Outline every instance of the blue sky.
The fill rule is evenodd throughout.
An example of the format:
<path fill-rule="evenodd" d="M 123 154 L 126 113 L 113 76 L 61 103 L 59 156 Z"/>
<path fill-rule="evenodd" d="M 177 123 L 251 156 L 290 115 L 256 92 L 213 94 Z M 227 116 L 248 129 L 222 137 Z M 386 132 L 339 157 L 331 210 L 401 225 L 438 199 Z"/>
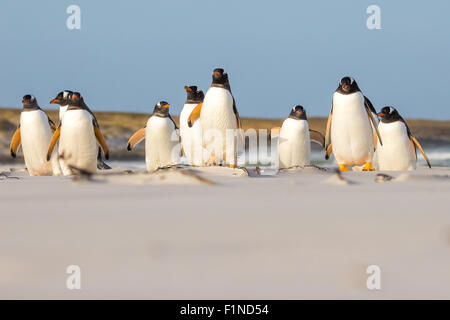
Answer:
<path fill-rule="evenodd" d="M 310 115 L 328 115 L 332 95 L 341 76 L 353 76 L 378 110 L 387 104 L 396 107 L 405 117 L 450 120 L 449 94 L 450 90 L 450 1 L 366 1 L 362 0 L 322 1 L 241 1 L 233 0 L 131 1 L 77 0 L 42 1 L 2 0 L 0 4 L 0 106 L 19 107 L 22 95 L 33 93 L 43 107 L 55 108 L 47 103 L 58 92 L 66 88 L 80 91 L 92 109 L 151 113 L 157 100 L 167 100 L 172 106 L 172 114 L 179 114 L 185 99 L 184 85 L 199 85 L 205 92 L 210 85 L 211 73 L 215 67 L 223 67 L 228 71 L 237 106 L 242 116 L 270 117 L 286 117 L 294 104 L 302 104 Z M 366 9 L 371 3 L 381 7 L 381 30 L 369 30 L 366 26 Z M 69 30 L 66 26 L 67 6 L 75 4 L 81 7 L 81 30 Z"/>

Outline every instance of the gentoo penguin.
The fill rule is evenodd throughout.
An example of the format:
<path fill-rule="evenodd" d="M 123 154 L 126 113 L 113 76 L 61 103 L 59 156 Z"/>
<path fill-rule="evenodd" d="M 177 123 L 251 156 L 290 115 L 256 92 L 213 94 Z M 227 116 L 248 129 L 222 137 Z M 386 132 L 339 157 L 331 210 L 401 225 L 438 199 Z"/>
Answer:
<path fill-rule="evenodd" d="M 180 115 L 180 132 L 182 147 L 184 154 L 191 165 L 202 166 L 202 134 L 201 121 L 197 120 L 190 128 L 188 125 L 188 119 L 190 114 L 197 105 L 203 102 L 204 96 L 203 90 L 198 91 L 197 86 L 185 86 L 187 97 L 183 108 Z"/>
<path fill-rule="evenodd" d="M 238 144 L 235 140 L 235 135 L 242 143 L 242 135 L 239 129 L 241 128 L 240 120 L 236 105 L 235 100 L 232 94 L 227 73 L 222 68 L 218 68 L 213 71 L 212 79 L 212 83 L 205 96 L 203 103 L 195 107 L 188 119 L 188 125 L 192 126 L 195 121 L 200 118 L 202 129 L 203 146 L 209 155 L 203 161 L 203 165 L 217 165 L 225 161 L 231 167 L 237 167 L 237 160 Z"/>
<path fill-rule="evenodd" d="M 73 94 L 73 92 L 69 90 L 65 90 L 57 94 L 56 98 L 50 101 L 50 104 L 58 104 L 60 105 L 59 112 L 59 117 L 60 123 L 68 107 L 68 97 Z M 112 168 L 104 162 L 102 159 L 101 148 L 100 145 L 98 149 L 97 164 L 97 168 L 101 170 L 107 170 Z M 88 112 L 90 112 L 93 117 L 99 128 L 98 122 L 94 114 L 89 108 L 86 104 L 84 106 Z"/>
<path fill-rule="evenodd" d="M 59 112 L 59 119 L 61 123 L 61 121 L 68 107 L 68 97 L 73 94 L 73 92 L 69 90 L 65 90 L 63 91 L 58 93 L 55 99 L 51 100 L 50 103 L 51 104 L 58 104 L 60 105 Z"/>
<path fill-rule="evenodd" d="M 59 176 L 61 172 L 58 160 L 58 155 L 57 151 L 51 153 L 51 162 L 47 161 L 46 157 L 48 145 L 56 128 L 55 124 L 39 106 L 35 97 L 31 95 L 25 95 L 22 100 L 23 106 L 23 110 L 20 116 L 20 123 L 11 141 L 10 149 L 12 158 L 15 158 L 18 147 L 21 143 L 25 162 L 28 171 L 31 176 L 41 176 L 54 175 Z"/>
<path fill-rule="evenodd" d="M 383 138 L 384 145 L 377 145 L 376 152 L 378 163 L 378 170 L 415 170 L 416 166 L 417 154 L 416 148 L 420 150 L 430 168 L 432 167 L 429 160 L 418 141 L 412 134 L 407 124 L 395 108 L 388 106 L 383 108 L 378 115 L 381 119 L 381 121 L 378 128 Z"/>
<path fill-rule="evenodd" d="M 145 127 L 134 133 L 127 143 L 127 150 L 129 151 L 141 141 L 145 139 L 146 166 L 148 172 L 152 172 L 158 169 L 174 165 L 179 164 L 180 148 L 178 128 L 169 113 L 169 109 L 170 105 L 164 101 L 160 101 L 155 105 L 153 114 L 150 117 Z"/>
<path fill-rule="evenodd" d="M 69 104 L 67 109 L 59 126 L 55 132 L 48 148 L 47 158 L 48 160 L 59 138 L 59 154 L 63 159 L 65 164 L 62 168 L 64 175 L 72 175 L 82 171 L 91 173 L 95 173 L 97 168 L 97 156 L 98 150 L 97 143 L 101 146 L 107 160 L 109 157 L 109 150 L 105 140 L 92 113 L 87 110 L 83 98 L 80 93 L 76 92 L 70 95 L 68 100 Z"/>
<path fill-rule="evenodd" d="M 279 157 L 279 168 L 284 169 L 296 167 L 302 167 L 310 165 L 310 157 L 311 149 L 310 142 L 313 141 L 324 147 L 325 138 L 320 132 L 309 129 L 306 113 L 305 109 L 302 106 L 298 105 L 293 107 L 288 118 L 284 121 L 280 130 L 278 151 Z"/>
<path fill-rule="evenodd" d="M 375 110 L 371 110 L 368 100 L 361 92 L 355 80 L 349 77 L 345 77 L 340 80 L 339 85 L 333 96 L 331 108 L 327 123 L 325 144 L 326 150 L 326 160 L 333 153 L 341 171 L 348 171 L 347 166 L 357 166 L 364 165 L 363 171 L 373 171 L 372 160 L 374 149 L 374 140 L 373 129 L 375 129 L 379 142 L 382 146 L 382 141 L 373 114 Z"/>

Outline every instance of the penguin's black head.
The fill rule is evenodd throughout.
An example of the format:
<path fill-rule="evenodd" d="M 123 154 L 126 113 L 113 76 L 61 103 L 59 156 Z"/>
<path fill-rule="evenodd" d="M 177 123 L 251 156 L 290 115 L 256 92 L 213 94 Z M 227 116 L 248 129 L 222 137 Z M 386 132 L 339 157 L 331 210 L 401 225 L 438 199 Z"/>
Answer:
<path fill-rule="evenodd" d="M 381 118 L 381 121 L 386 123 L 393 122 L 400 120 L 401 120 L 401 117 L 396 109 L 390 106 L 385 106 L 387 107 L 382 108 L 380 112 L 381 113 L 376 114 Z"/>
<path fill-rule="evenodd" d="M 184 89 L 185 89 L 187 94 L 187 98 L 186 103 L 200 103 L 202 102 L 204 98 L 204 94 L 202 90 L 198 91 L 198 90 L 197 86 L 185 86 Z"/>
<path fill-rule="evenodd" d="M 298 105 L 297 105 L 293 107 L 290 113 L 289 118 L 295 119 L 298 120 L 307 120 L 306 112 L 304 108 L 302 106 Z"/>
<path fill-rule="evenodd" d="M 220 84 L 225 85 L 223 84 L 228 84 L 228 75 L 226 71 L 223 71 L 225 70 L 221 68 L 217 68 L 215 69 L 214 69 L 212 77 L 213 81 L 212 80 L 213 84 Z"/>
<path fill-rule="evenodd" d="M 24 96 L 23 97 L 22 102 L 24 109 L 31 109 L 39 107 L 36 99 L 33 95 L 28 94 Z"/>
<path fill-rule="evenodd" d="M 69 90 L 65 90 L 63 91 L 58 93 L 58 94 L 55 99 L 51 100 L 50 103 L 51 104 L 67 105 L 68 104 L 69 94 L 70 96 L 73 92 Z"/>
<path fill-rule="evenodd" d="M 155 105 L 153 114 L 158 116 L 165 117 L 169 116 L 169 111 L 170 105 L 165 101 L 160 101 Z"/>
<path fill-rule="evenodd" d="M 82 97 L 80 93 L 78 92 L 74 92 L 68 95 L 68 104 L 72 106 L 81 106 Z"/>
<path fill-rule="evenodd" d="M 360 91 L 360 90 L 356 82 L 353 78 L 349 77 L 343 77 L 340 81 L 337 91 L 344 94 L 349 94 Z"/>

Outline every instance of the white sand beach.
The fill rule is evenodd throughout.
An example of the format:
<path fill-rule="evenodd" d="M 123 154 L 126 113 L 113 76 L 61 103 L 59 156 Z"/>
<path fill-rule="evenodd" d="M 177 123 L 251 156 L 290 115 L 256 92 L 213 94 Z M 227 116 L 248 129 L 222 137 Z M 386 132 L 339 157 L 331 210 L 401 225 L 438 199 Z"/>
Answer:
<path fill-rule="evenodd" d="M 126 168 L 115 169 L 116 174 L 98 175 L 89 180 L 75 180 L 65 177 L 30 177 L 22 170 L 11 171 L 7 166 L 0 168 L 0 299 L 34 298 L 51 299 L 107 298 L 194 299 L 248 299 L 353 298 L 369 299 L 394 298 L 450 298 L 450 168 L 420 168 L 413 172 L 384 172 L 395 178 L 385 182 L 375 182 L 378 172 L 352 172 L 343 174 L 344 182 L 332 170 L 324 171 L 313 168 L 285 171 L 276 176 L 257 176 L 252 170 L 249 178 L 244 171 L 215 167 L 183 172 L 171 170 L 149 175 L 142 173 L 122 173 Z M 77 264 L 81 269 L 81 290 L 66 289 L 66 267 Z M 377 264 L 381 269 L 381 290 L 366 289 L 366 267 Z"/>

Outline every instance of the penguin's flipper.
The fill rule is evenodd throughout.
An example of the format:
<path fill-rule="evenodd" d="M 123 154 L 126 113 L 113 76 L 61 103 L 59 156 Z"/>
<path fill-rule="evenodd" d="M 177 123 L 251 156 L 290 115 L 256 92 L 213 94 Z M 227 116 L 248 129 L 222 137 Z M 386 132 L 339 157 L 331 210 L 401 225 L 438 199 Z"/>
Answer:
<path fill-rule="evenodd" d="M 21 136 L 20 125 L 15 132 L 11 140 L 10 147 L 10 153 L 13 158 L 17 157 L 16 156 L 17 151 L 21 143 Z"/>
<path fill-rule="evenodd" d="M 48 117 L 48 121 L 51 128 L 53 132 L 55 132 L 57 128 L 56 124 Z"/>
<path fill-rule="evenodd" d="M 200 116 L 202 105 L 202 103 L 200 103 L 194 108 L 188 118 L 187 123 L 188 121 L 188 126 L 191 127 L 193 126 L 193 124 Z"/>
<path fill-rule="evenodd" d="M 325 148 L 325 138 L 319 131 L 311 130 L 311 129 L 309 130 L 310 134 L 310 139 L 311 141 L 316 143 L 320 145 L 324 148 Z"/>
<path fill-rule="evenodd" d="M 59 126 L 55 131 L 51 139 L 48 149 L 47 154 L 47 158 L 46 156 L 47 161 L 50 161 L 51 156 L 53 152 L 55 146 L 60 136 L 61 131 L 61 127 Z"/>
<path fill-rule="evenodd" d="M 373 114 L 377 114 L 377 113 L 373 105 L 369 99 L 365 96 L 364 97 L 364 104 L 367 110 L 367 107 Z"/>
<path fill-rule="evenodd" d="M 140 129 L 137 132 L 132 135 L 128 141 L 127 146 L 127 150 L 130 151 L 145 138 L 145 127 Z"/>
<path fill-rule="evenodd" d="M 411 133 L 410 138 L 416 147 L 419 149 L 427 163 L 429 167 L 430 168 L 431 168 L 431 164 L 429 159 L 425 153 L 422 147 L 416 138 L 415 138 Z"/>
<path fill-rule="evenodd" d="M 376 131 L 377 136 L 381 146 L 382 145 L 383 145 L 380 133 L 379 132 L 377 124 L 374 118 L 371 110 L 366 105 L 365 108 L 370 121 L 372 124 Z"/>
<path fill-rule="evenodd" d="M 169 114 L 168 116 L 169 118 L 172 122 L 175 128 L 175 130 L 179 129 L 177 125 L 173 119 Z"/>
<path fill-rule="evenodd" d="M 95 136 L 105 155 L 105 159 L 108 160 L 109 158 L 109 149 L 107 145 L 106 141 L 100 130 L 98 126 L 95 125 L 95 122 L 93 122 L 93 125 Z"/>
<path fill-rule="evenodd" d="M 328 160 L 332 152 L 332 144 L 331 144 L 326 148 L 326 152 L 325 159 Z"/>
<path fill-rule="evenodd" d="M 233 98 L 233 111 L 235 115 L 237 123 L 237 127 L 238 129 L 242 128 L 242 124 L 237 109 L 234 97 Z"/>
<path fill-rule="evenodd" d="M 327 122 L 325 140 L 325 149 L 328 150 L 328 146 L 332 145 L 331 144 L 331 127 L 333 112 L 333 105 L 330 110 L 329 116 Z M 326 159 L 328 159 L 327 157 Z"/>

